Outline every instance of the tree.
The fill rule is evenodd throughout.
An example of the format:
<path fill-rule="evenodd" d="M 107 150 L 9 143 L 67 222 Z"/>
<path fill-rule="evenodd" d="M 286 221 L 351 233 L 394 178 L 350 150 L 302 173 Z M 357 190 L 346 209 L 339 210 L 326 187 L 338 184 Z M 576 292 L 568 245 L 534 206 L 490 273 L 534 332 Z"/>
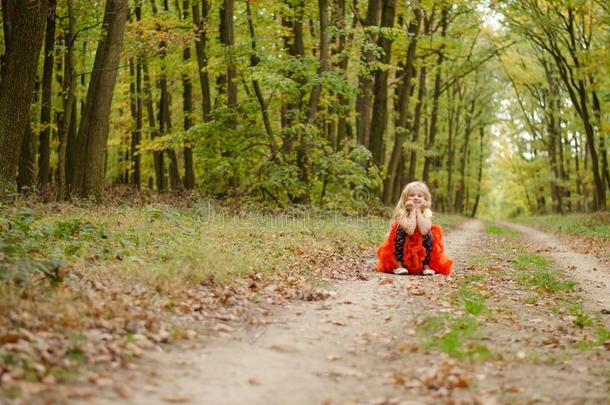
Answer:
<path fill-rule="evenodd" d="M 48 6 L 48 0 L 3 0 L 2 5 L 5 51 L 0 75 L 0 199 L 4 199 L 14 188 L 16 183 L 17 171 L 24 136 L 28 127 L 28 116 L 33 92 L 38 59 L 43 39 Z"/>
<path fill-rule="evenodd" d="M 106 145 L 108 134 L 111 103 L 119 64 L 128 12 L 128 0 L 107 0 L 102 28 L 90 81 L 78 133 L 78 158 L 75 170 L 75 185 L 77 194 L 81 196 L 92 196 L 98 199 L 102 198 L 103 192 L 105 165 Z"/>

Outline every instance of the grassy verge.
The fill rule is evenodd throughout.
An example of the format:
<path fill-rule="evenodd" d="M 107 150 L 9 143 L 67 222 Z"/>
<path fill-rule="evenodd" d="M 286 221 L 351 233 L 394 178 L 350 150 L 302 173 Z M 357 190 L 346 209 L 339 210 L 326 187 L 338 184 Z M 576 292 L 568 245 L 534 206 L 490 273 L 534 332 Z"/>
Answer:
<path fill-rule="evenodd" d="M 316 293 L 322 276 L 348 277 L 366 269 L 365 259 L 388 231 L 388 219 L 372 216 L 358 217 L 329 214 L 236 212 L 204 201 L 190 206 L 177 207 L 161 204 L 138 206 L 92 206 L 52 205 L 0 207 L 0 388 L 9 397 L 27 396 L 20 383 L 49 385 L 78 378 L 96 378 L 74 371 L 85 365 L 96 365 L 107 369 L 122 366 L 144 351 L 173 340 L 192 337 L 221 322 L 235 320 L 248 311 L 253 301 L 279 302 L 293 298 L 316 299 L 325 297 Z"/>
<path fill-rule="evenodd" d="M 377 216 L 356 216 L 310 210 L 268 213 L 223 207 L 211 201 L 199 201 L 187 206 L 176 206 L 159 203 L 135 206 L 119 205 L 24 205 L 0 208 L 0 389 L 9 397 L 27 396 L 21 383 L 52 385 L 76 379 L 96 380 L 95 370 L 121 367 L 145 351 L 174 340 L 193 337 L 210 329 L 222 331 L 231 327 L 221 324 L 248 316 L 253 303 L 280 303 L 288 299 L 324 299 L 324 277 L 349 278 L 372 268 L 366 261 L 389 230 L 389 219 Z M 464 218 L 439 215 L 434 220 L 447 228 L 457 226 Z"/>
<path fill-rule="evenodd" d="M 516 221 L 526 224 L 533 225 L 538 225 L 550 231 L 554 231 L 564 233 L 569 235 L 586 236 L 599 238 L 610 239 L 610 213 L 596 213 L 592 214 L 579 214 L 557 215 L 534 216 L 528 217 L 517 218 Z"/>

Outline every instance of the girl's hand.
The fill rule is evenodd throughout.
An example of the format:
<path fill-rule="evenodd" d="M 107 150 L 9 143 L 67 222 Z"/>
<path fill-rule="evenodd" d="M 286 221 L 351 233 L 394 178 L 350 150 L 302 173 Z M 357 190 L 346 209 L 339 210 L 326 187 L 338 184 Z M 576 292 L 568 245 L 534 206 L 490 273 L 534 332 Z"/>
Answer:
<path fill-rule="evenodd" d="M 423 210 L 430 207 L 430 203 L 428 201 L 424 200 L 422 200 L 420 207 Z"/>
<path fill-rule="evenodd" d="M 411 209 L 414 207 L 414 201 L 410 198 L 406 200 L 405 205 L 406 208 Z"/>

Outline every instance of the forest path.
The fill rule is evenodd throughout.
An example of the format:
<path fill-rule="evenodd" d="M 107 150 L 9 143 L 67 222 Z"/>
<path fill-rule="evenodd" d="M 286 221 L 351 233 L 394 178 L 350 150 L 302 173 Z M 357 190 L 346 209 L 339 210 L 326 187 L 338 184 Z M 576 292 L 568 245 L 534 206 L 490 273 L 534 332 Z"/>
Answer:
<path fill-rule="evenodd" d="M 610 269 L 600 261 L 593 256 L 577 252 L 569 247 L 556 236 L 525 225 L 505 222 L 500 222 L 501 225 L 511 228 L 523 234 L 530 243 L 533 250 L 552 259 L 555 264 L 565 271 L 568 276 L 578 283 L 578 287 L 582 289 L 585 306 L 591 311 L 595 313 L 610 311 Z M 606 248 L 610 249 L 610 240 Z"/>
<path fill-rule="evenodd" d="M 331 288 L 337 295 L 325 301 L 296 301 L 275 310 L 270 324 L 252 329 L 244 327 L 233 332 L 220 334 L 200 343 L 200 347 L 187 350 L 174 348 L 167 352 L 149 354 L 140 363 L 137 374 L 129 371 L 122 382 L 126 384 L 125 397 L 119 399 L 121 403 L 139 404 L 172 403 L 220 404 L 330 404 L 350 402 L 365 403 L 393 403 L 392 398 L 401 398 L 400 390 L 391 376 L 401 368 L 401 357 L 395 350 L 406 334 L 414 334 L 414 318 L 419 311 L 413 297 L 406 295 L 404 290 L 425 284 L 434 289 L 445 276 L 424 277 L 402 277 L 371 272 L 367 281 L 336 281 Z M 446 252 L 456 260 L 456 271 L 461 271 L 470 241 L 475 240 L 483 228 L 479 221 L 472 221 L 446 235 Z M 86 403 L 110 404 L 118 401 L 114 392 L 110 398 L 99 392 L 94 398 L 87 398 Z"/>
<path fill-rule="evenodd" d="M 327 405 L 350 404 L 393 405 L 450 403 L 479 404 L 521 403 L 607 404 L 610 399 L 610 333 L 607 329 L 600 335 L 600 322 L 578 310 L 578 294 L 571 290 L 548 291 L 540 288 L 537 269 L 519 267 L 522 258 L 548 254 L 555 263 L 549 270 L 558 276 L 557 267 L 566 266 L 565 274 L 574 280 L 586 306 L 597 314 L 607 307 L 609 271 L 594 259 L 571 251 L 551 236 L 531 228 L 507 223 L 502 226 L 518 230 L 518 234 L 489 235 L 480 221 L 469 221 L 445 236 L 446 251 L 456 261 L 453 276 L 414 277 L 367 273 L 368 280 L 333 281 L 330 287 L 337 294 L 324 301 L 295 301 L 272 309 L 268 324 L 251 327 L 235 322 L 224 331 L 187 344 L 170 346 L 166 352 L 147 353 L 132 370 L 113 373 L 113 390 L 90 388 L 88 394 L 74 397 L 72 403 L 103 404 L 164 404 L 175 403 L 208 404 L 306 404 Z"/>

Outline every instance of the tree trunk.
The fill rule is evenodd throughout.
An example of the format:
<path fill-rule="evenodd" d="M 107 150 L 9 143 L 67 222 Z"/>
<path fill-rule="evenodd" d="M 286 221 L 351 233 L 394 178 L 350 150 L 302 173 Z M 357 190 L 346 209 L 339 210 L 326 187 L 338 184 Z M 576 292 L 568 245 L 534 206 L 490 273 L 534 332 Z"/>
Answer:
<path fill-rule="evenodd" d="M 364 22 L 364 27 L 366 34 L 365 44 L 363 46 L 361 60 L 361 70 L 359 73 L 358 93 L 356 101 L 357 123 L 357 135 L 358 143 L 370 149 L 370 138 L 373 86 L 374 82 L 369 67 L 374 59 L 374 55 L 369 45 L 376 42 L 376 35 L 369 31 L 366 27 L 373 27 L 378 25 L 381 13 L 381 6 L 382 2 L 379 0 L 368 0 L 367 18 Z"/>
<path fill-rule="evenodd" d="M 38 146 L 38 151 L 39 155 L 38 162 L 38 186 L 40 190 L 44 190 L 49 186 L 50 180 L 50 150 L 52 108 L 53 96 L 52 92 L 55 45 L 56 17 L 56 0 L 49 0 L 46 28 L 44 52 L 44 61 L 42 81 L 42 92 L 41 115 L 41 129 Z"/>
<path fill-rule="evenodd" d="M 328 31 L 329 19 L 328 4 L 328 0 L 318 0 L 320 27 L 320 38 L 319 42 L 320 50 L 319 62 L 317 74 L 320 77 L 329 70 L 329 60 L 330 38 Z M 315 121 L 322 89 L 321 84 L 317 84 L 313 87 L 309 101 L 309 122 L 311 123 Z"/>
<path fill-rule="evenodd" d="M 465 183 L 467 161 L 468 162 L 467 156 L 469 149 L 469 142 L 472 129 L 472 124 L 473 116 L 476 104 L 476 100 L 474 98 L 477 94 L 472 94 L 473 99 L 471 102 L 470 107 L 466 113 L 466 119 L 464 135 L 464 139 L 461 150 L 460 167 L 460 177 L 459 184 L 455 199 L 455 212 L 463 215 L 465 206 L 464 201 L 466 188 Z"/>
<path fill-rule="evenodd" d="M 333 27 L 338 31 L 336 43 L 337 43 L 332 53 L 337 61 L 335 65 L 343 80 L 348 81 L 347 74 L 349 60 L 349 56 L 345 54 L 348 38 L 344 32 L 346 27 L 345 14 L 346 0 L 333 0 L 332 15 L 331 19 Z M 334 140 L 334 150 L 339 151 L 348 135 L 348 118 L 350 113 L 349 98 L 342 92 L 338 94 L 336 105 L 331 108 L 331 114 L 337 114 L 336 136 Z M 350 35 L 350 42 L 351 42 L 352 35 Z M 354 30 L 355 26 L 351 28 Z"/>
<path fill-rule="evenodd" d="M 23 141 L 28 123 L 30 105 L 32 98 L 39 56 L 44 34 L 47 14 L 48 0 L 2 0 L 2 6 L 5 46 L 5 59 L 1 68 L 0 93 L 0 200 L 5 199 L 15 189 L 18 165 Z"/>
<path fill-rule="evenodd" d="M 171 102 L 167 79 L 166 65 L 167 43 L 162 39 L 159 44 L 160 49 L 161 67 L 161 71 L 158 86 L 160 91 L 159 110 L 159 127 L 161 135 L 171 133 L 172 125 L 170 107 Z M 158 159 L 163 161 L 163 152 L 167 153 L 169 160 L 169 180 L 172 191 L 180 190 L 182 186 L 179 173 L 177 156 L 173 147 L 167 147 L 164 151 L 158 152 Z M 167 1 L 164 1 L 164 12 L 169 11 Z"/>
<path fill-rule="evenodd" d="M 395 126 L 395 132 L 394 143 L 384 183 L 382 200 L 384 204 L 390 204 L 396 197 L 393 192 L 396 179 L 402 170 L 399 170 L 399 164 L 403 159 L 403 144 L 405 134 L 410 123 L 409 121 L 410 115 L 409 106 L 410 97 L 412 93 L 413 81 L 415 70 L 414 64 L 418 33 L 421 22 L 421 12 L 417 7 L 415 10 L 415 18 L 409 23 L 408 32 L 410 40 L 407 51 L 406 60 L 403 67 L 403 81 L 399 89 L 399 94 L 397 98 L 397 106 L 399 109 L 399 116 Z"/>
<path fill-rule="evenodd" d="M 142 85 L 142 69 L 139 56 L 134 60 L 133 56 L 129 61 L 130 81 L 131 111 L 135 126 L 131 134 L 130 154 L 131 162 L 130 161 L 131 168 L 130 172 L 131 176 L 129 182 L 136 190 L 140 190 L 141 186 L 141 161 L 140 146 L 143 120 Z"/>
<path fill-rule="evenodd" d="M 547 146 L 551 167 L 552 177 L 551 186 L 553 205 L 553 211 L 557 213 L 563 213 L 562 191 L 560 185 L 560 174 L 557 154 L 558 146 L 560 149 L 561 137 L 561 129 L 559 125 L 560 107 L 560 97 L 558 85 L 552 74 L 545 65 L 547 80 L 549 87 L 549 99 L 545 104 L 546 106 L 548 139 Z"/>
<path fill-rule="evenodd" d="M 151 139 L 154 139 L 160 135 L 159 131 L 156 127 L 154 108 L 150 77 L 148 66 L 145 60 L 142 60 L 142 66 L 144 86 L 144 100 L 147 113 L 148 123 Z M 162 151 L 153 151 L 153 162 L 155 173 L 155 184 L 158 192 L 165 192 L 166 186 L 163 153 Z"/>
<path fill-rule="evenodd" d="M 602 160 L 601 177 L 603 177 L 602 182 L 603 184 L 604 180 L 606 185 L 610 190 L 610 174 L 607 156 L 607 152 L 605 142 L 605 134 L 602 132 L 599 136 L 599 149 Z M 592 106 L 594 114 L 595 115 L 598 127 L 599 129 L 603 124 L 602 117 L 601 104 L 596 91 L 592 91 Z"/>
<path fill-rule="evenodd" d="M 441 78 L 442 66 L 444 61 L 443 42 L 438 50 L 438 57 L 436 67 L 431 116 L 430 117 L 430 126 L 428 139 L 426 149 L 429 153 L 425 157 L 422 178 L 424 182 L 428 182 L 431 163 L 436 160 L 436 156 L 431 155 L 434 148 L 437 129 L 439 102 L 441 91 Z M 441 26 L 441 37 L 444 42 L 447 28 L 448 7 L 443 8 L 440 22 Z"/>
<path fill-rule="evenodd" d="M 79 129 L 78 142 L 78 148 L 79 154 L 77 162 L 76 185 L 79 196 L 93 196 L 99 200 L 103 194 L 103 188 L 106 150 L 111 104 L 123 42 L 125 28 L 128 12 L 128 0 L 107 0 L 104 17 L 102 34 L 99 41 L 84 109 Z"/>
<path fill-rule="evenodd" d="M 57 191 L 57 200 L 60 201 L 66 198 L 67 192 L 66 188 L 68 176 L 67 172 L 69 168 L 67 164 L 68 144 L 71 140 L 74 144 L 75 139 L 70 137 L 70 131 L 73 131 L 76 126 L 76 99 L 75 95 L 76 91 L 73 49 L 75 38 L 74 26 L 75 24 L 73 0 L 67 0 L 68 16 L 68 28 L 64 35 L 65 39 L 64 64 L 64 74 L 62 94 L 63 108 L 63 124 L 61 128 L 58 132 L 59 141 Z"/>
<path fill-rule="evenodd" d="M 211 104 L 210 85 L 208 72 L 207 41 L 207 30 L 208 4 L 207 0 L 192 0 L 192 11 L 195 30 L 195 43 L 197 58 L 201 91 L 202 97 L 202 110 L 204 123 L 208 121 L 211 108 Z M 201 3 L 201 11 L 198 5 Z"/>
<path fill-rule="evenodd" d="M 261 109 L 263 121 L 268 140 L 269 140 L 269 146 L 271 153 L 271 160 L 276 160 L 278 153 L 278 148 L 275 139 L 268 110 L 268 106 L 264 99 L 263 93 L 258 80 L 253 79 L 252 82 L 255 93 Z M 258 65 L 259 61 L 257 54 L 257 50 L 256 39 L 253 20 L 250 4 L 250 0 L 246 0 L 246 7 L 251 46 L 250 66 L 254 67 Z"/>
<path fill-rule="evenodd" d="M 412 136 L 411 140 L 414 148 L 416 148 L 419 141 L 422 112 L 425 101 L 427 91 L 426 90 L 426 83 L 427 69 L 425 65 L 420 68 L 420 74 L 418 88 L 418 98 L 414 113 L 414 121 L 412 131 Z M 409 169 L 407 179 L 408 182 L 414 181 L 417 164 L 417 149 L 412 149 L 410 153 L 409 162 Z"/>
<path fill-rule="evenodd" d="M 36 184 L 35 161 L 34 140 L 34 136 L 29 119 L 26 125 L 19 163 L 19 167 L 17 181 L 18 191 L 21 193 L 32 191 Z"/>
<path fill-rule="evenodd" d="M 220 43 L 225 47 L 226 70 L 226 76 L 219 75 L 219 94 L 224 93 L 226 85 L 227 101 L 227 106 L 233 106 L 237 105 L 237 94 L 236 71 L 235 63 L 233 54 L 234 36 L 234 23 L 233 19 L 234 13 L 234 0 L 224 0 L 220 9 Z"/>
<path fill-rule="evenodd" d="M 384 144 L 383 139 L 387 124 L 388 92 L 388 69 L 377 69 L 375 72 L 374 95 L 373 109 L 371 118 L 370 141 L 370 148 L 374 161 L 378 167 L 382 167 L 384 162 L 383 149 Z M 393 28 L 396 8 L 396 0 L 384 0 L 381 21 L 381 27 Z M 378 42 L 378 46 L 382 49 L 383 54 L 380 60 L 381 64 L 390 65 L 392 40 L 385 35 L 380 35 Z"/>
<path fill-rule="evenodd" d="M 480 137 L 479 141 L 480 150 L 479 163 L 477 183 L 477 190 L 475 200 L 470 216 L 471 218 L 475 217 L 477 212 L 480 199 L 481 186 L 482 178 L 483 167 L 484 145 L 484 133 L 485 129 L 482 125 L 479 129 L 479 133 Z"/>
<path fill-rule="evenodd" d="M 192 83 L 190 75 L 187 73 L 182 74 L 183 92 L 184 127 L 186 132 L 192 125 L 193 104 L 192 87 Z M 192 146 L 190 142 L 185 142 L 183 151 L 185 168 L 184 185 L 187 190 L 193 189 L 195 185 L 195 174 L 194 170 Z M 185 65 L 190 64 L 191 54 L 191 49 L 189 44 L 185 44 L 183 51 L 183 60 Z M 183 6 L 182 19 L 186 21 L 189 19 L 190 0 L 183 0 Z"/>
<path fill-rule="evenodd" d="M 454 208 L 453 195 L 453 175 L 455 156 L 456 142 L 460 127 L 461 116 L 463 109 L 463 93 L 458 85 L 454 84 L 454 92 L 448 91 L 451 106 L 448 127 L 448 143 L 447 147 L 448 151 L 447 164 L 447 187 L 446 191 L 447 199 L 446 203 L 447 211 L 452 212 Z"/>

